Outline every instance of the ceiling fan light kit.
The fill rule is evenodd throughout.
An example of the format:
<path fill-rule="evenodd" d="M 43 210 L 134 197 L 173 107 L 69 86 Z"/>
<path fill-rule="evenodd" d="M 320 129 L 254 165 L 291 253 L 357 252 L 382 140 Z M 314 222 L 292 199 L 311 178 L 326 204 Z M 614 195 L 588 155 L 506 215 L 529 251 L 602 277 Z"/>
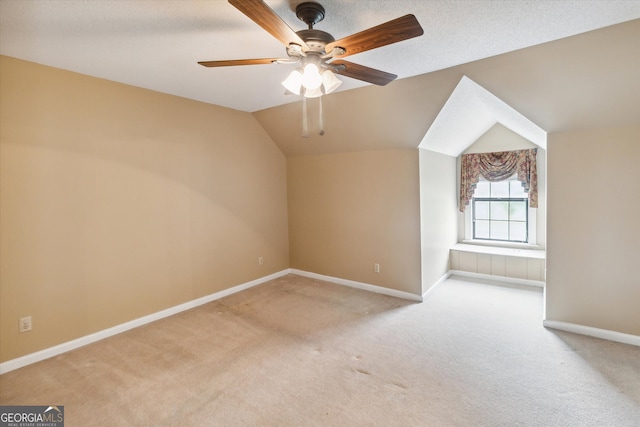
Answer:
<path fill-rule="evenodd" d="M 198 63 L 207 67 L 212 67 L 265 64 L 274 63 L 282 64 L 301 63 L 301 67 L 291 72 L 281 84 L 291 93 L 303 96 L 303 99 L 320 97 L 336 90 L 342 82 L 334 75 L 337 74 L 382 86 L 396 79 L 396 75 L 339 59 L 344 57 L 423 35 L 423 30 L 414 15 L 407 15 L 343 38 L 337 40 L 330 34 L 312 27 L 325 18 L 325 9 L 317 2 L 302 2 L 296 8 L 296 16 L 307 25 L 307 29 L 294 31 L 262 0 L 228 0 L 228 2 L 285 45 L 288 58 L 269 58 L 234 60 L 204 61 Z"/>
<path fill-rule="evenodd" d="M 290 93 L 297 95 L 302 95 L 307 98 L 312 98 L 333 92 L 343 83 L 337 78 L 333 72 L 327 69 L 321 72 L 315 64 L 307 64 L 304 68 L 292 71 L 282 84 Z"/>

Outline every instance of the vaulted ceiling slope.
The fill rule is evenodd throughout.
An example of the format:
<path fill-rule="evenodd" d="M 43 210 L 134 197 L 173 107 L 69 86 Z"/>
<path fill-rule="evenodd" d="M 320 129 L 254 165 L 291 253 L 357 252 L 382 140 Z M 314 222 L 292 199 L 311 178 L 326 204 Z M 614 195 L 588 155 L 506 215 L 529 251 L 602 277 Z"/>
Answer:
<path fill-rule="evenodd" d="M 65 0 L 42 0 L 34 1 L 0 0 L 0 54 L 149 89 L 250 112 L 293 102 L 297 99 L 285 95 L 280 83 L 294 65 L 262 65 L 209 69 L 198 65 L 197 60 L 236 59 L 286 56 L 282 44 L 224 0 L 105 1 Z M 536 0 L 483 1 L 421 0 L 317 0 L 326 8 L 326 18 L 315 27 L 341 38 L 409 13 L 415 14 L 424 29 L 424 36 L 352 56 L 354 62 L 407 78 L 631 20 L 640 18 L 640 0 Z M 267 4 L 296 31 L 306 27 L 295 15 L 295 7 L 303 0 L 264 0 Z M 341 92 L 367 85 L 357 80 L 344 78 Z"/>
<path fill-rule="evenodd" d="M 466 76 L 495 96 L 543 130 L 549 133 L 597 128 L 638 125 L 640 121 L 640 57 L 637 50 L 640 37 L 640 20 L 635 20 L 598 30 L 434 72 L 397 81 L 385 87 L 369 87 L 324 96 L 325 136 L 315 133 L 317 106 L 313 102 L 309 104 L 311 137 L 301 138 L 301 103 L 293 103 L 256 112 L 253 114 L 287 156 L 295 156 L 350 151 L 393 149 L 416 149 L 462 78 Z"/>

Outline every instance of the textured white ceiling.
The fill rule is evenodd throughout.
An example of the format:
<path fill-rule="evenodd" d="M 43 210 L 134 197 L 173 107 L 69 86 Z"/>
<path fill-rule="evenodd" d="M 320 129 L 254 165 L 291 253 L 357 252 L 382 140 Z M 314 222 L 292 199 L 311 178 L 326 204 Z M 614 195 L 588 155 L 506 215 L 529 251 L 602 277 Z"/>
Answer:
<path fill-rule="evenodd" d="M 296 97 L 285 95 L 280 84 L 293 65 L 260 65 L 211 69 L 198 65 L 196 61 L 269 57 L 286 57 L 284 46 L 224 0 L 91 0 L 44 0 L 34 1 L 0 0 L 0 54 L 5 55 L 162 92 L 251 112 L 295 101 Z M 350 61 L 396 74 L 401 78 L 418 75 L 634 19 L 640 18 L 640 0 L 605 1 L 541 0 L 460 0 L 320 0 L 328 15 L 315 27 L 333 34 L 336 39 L 349 35 L 409 13 L 415 14 L 426 33 L 420 37 L 349 57 Z M 302 1 L 265 0 L 295 31 L 306 26 L 295 17 L 295 6 Z M 367 84 L 341 76 L 344 83 L 339 90 L 347 90 Z"/>

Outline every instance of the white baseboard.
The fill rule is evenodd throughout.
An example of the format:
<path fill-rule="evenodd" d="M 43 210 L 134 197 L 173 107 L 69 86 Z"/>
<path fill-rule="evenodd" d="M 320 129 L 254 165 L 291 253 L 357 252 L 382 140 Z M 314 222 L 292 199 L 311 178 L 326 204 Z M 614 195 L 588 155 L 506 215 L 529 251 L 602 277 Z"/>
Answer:
<path fill-rule="evenodd" d="M 305 277 L 316 279 L 333 283 L 346 286 L 368 291 L 387 295 L 403 299 L 421 302 L 423 301 L 422 296 L 406 292 L 360 282 L 323 275 L 296 269 L 290 269 L 290 273 Z"/>
<path fill-rule="evenodd" d="M 622 333 L 614 331 L 596 328 L 582 325 L 559 321 L 549 320 L 544 319 L 543 322 L 543 326 L 548 328 L 555 329 L 578 334 L 590 336 L 597 338 L 628 344 L 640 347 L 640 336 Z"/>
<path fill-rule="evenodd" d="M 8 372 L 58 355 L 138 327 L 170 316 L 199 306 L 247 289 L 263 283 L 283 276 L 290 273 L 289 268 L 276 273 L 226 289 L 207 296 L 178 305 L 110 328 L 88 335 L 30 354 L 1 363 L 0 364 L 0 375 Z"/>
<path fill-rule="evenodd" d="M 498 276 L 486 274 L 456 270 L 450 270 L 449 273 L 452 276 L 456 276 L 479 279 L 492 281 L 497 282 L 530 286 L 534 286 L 540 288 L 544 288 L 546 282 L 525 279 L 515 278 L 503 276 Z"/>
<path fill-rule="evenodd" d="M 444 275 L 437 281 L 428 289 L 424 292 L 422 296 L 423 300 L 427 297 L 428 294 L 432 292 L 435 288 L 444 282 L 451 276 L 451 272 L 448 272 Z"/>

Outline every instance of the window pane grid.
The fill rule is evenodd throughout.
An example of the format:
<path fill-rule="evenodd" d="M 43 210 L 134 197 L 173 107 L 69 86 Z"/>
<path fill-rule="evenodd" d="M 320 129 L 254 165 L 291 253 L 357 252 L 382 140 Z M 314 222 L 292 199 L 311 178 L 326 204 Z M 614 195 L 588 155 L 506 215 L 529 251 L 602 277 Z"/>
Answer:
<path fill-rule="evenodd" d="M 484 181 L 479 182 L 472 201 L 473 223 L 473 239 L 524 242 L 528 242 L 528 198 L 519 181 L 512 179 L 505 181 L 493 183 Z"/>

